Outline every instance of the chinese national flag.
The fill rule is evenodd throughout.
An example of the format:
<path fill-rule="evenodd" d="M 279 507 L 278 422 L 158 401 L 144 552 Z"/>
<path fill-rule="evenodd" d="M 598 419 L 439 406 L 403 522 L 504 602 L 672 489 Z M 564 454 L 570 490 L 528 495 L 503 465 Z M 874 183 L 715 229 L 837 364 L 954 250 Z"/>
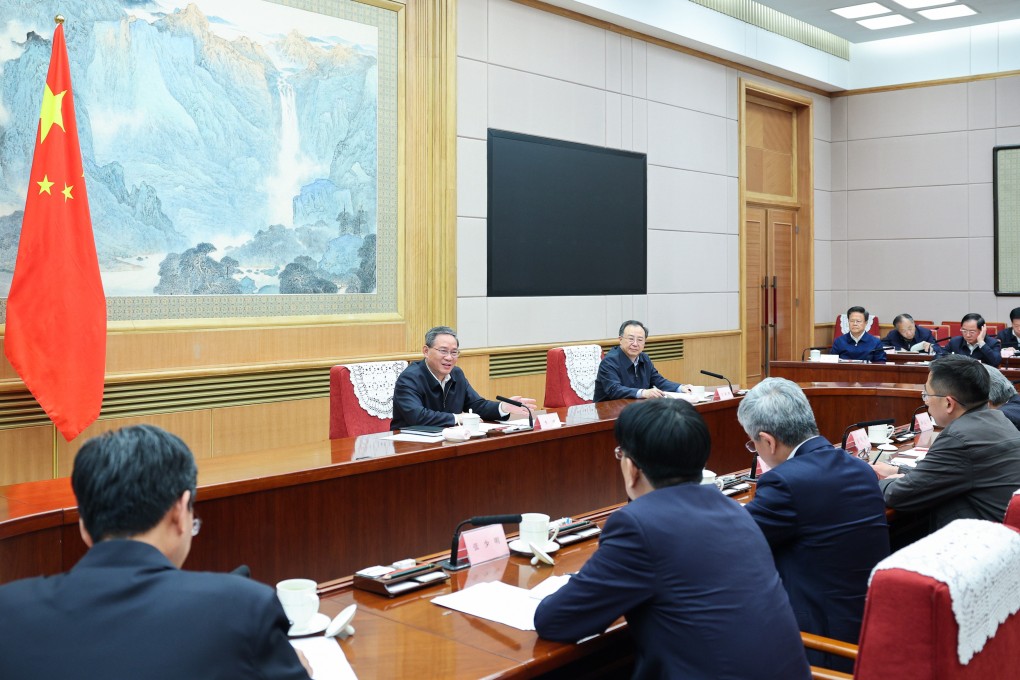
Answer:
<path fill-rule="evenodd" d="M 75 119 L 71 81 L 62 23 L 54 32 L 51 60 L 47 76 L 17 258 L 6 310 L 5 354 L 25 384 L 64 437 L 70 441 L 98 417 L 103 398 L 106 346 L 106 306 L 92 228 Z"/>

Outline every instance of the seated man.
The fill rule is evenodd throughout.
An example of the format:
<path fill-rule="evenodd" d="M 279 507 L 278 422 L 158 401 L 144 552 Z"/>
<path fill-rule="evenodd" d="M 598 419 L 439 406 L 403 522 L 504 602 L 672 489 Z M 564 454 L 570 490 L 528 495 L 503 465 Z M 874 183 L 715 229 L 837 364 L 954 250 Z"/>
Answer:
<path fill-rule="evenodd" d="M 1011 310 L 1010 315 L 1011 326 L 1003 329 L 996 335 L 996 339 L 1000 342 L 1001 348 L 1001 353 L 1003 357 L 1011 357 L 1017 354 L 1020 349 L 1020 306 Z"/>
<path fill-rule="evenodd" d="M 941 355 L 945 353 L 945 349 L 936 343 L 936 339 L 931 330 L 923 327 L 917 327 L 911 315 L 905 313 L 896 316 L 893 322 L 894 327 L 886 336 L 884 340 L 885 344 L 898 351 L 926 352 Z"/>
<path fill-rule="evenodd" d="M 204 678 L 309 678 L 310 671 L 288 641 L 289 622 L 273 589 L 240 576 L 180 570 L 200 525 L 193 512 L 197 471 L 191 452 L 179 438 L 156 427 L 141 425 L 106 433 L 85 443 L 74 460 L 71 482 L 78 504 L 80 535 L 90 549 L 69 572 L 57 576 L 26 579 L 0 587 L 0 636 L 6 649 L 0 656 L 0 676 L 6 680 L 49 678 L 118 680 Z"/>
<path fill-rule="evenodd" d="M 876 564 L 889 555 L 889 540 L 884 501 L 869 463 L 834 447 L 819 433 L 811 406 L 800 387 L 784 378 L 766 378 L 751 390 L 739 405 L 737 418 L 763 460 L 771 468 L 759 478 L 753 500 L 745 506 L 769 542 L 777 568 L 790 599 L 800 630 L 856 644 L 859 637 L 870 573 Z M 810 663 L 852 673 L 853 661 L 808 650 Z"/>
<path fill-rule="evenodd" d="M 461 415 L 469 411 L 479 415 L 484 420 L 504 420 L 512 413 L 527 414 L 529 407 L 536 403 L 533 399 L 515 396 L 511 399 L 525 404 L 525 408 L 483 399 L 471 386 L 461 369 L 456 366 L 459 356 L 459 341 L 454 329 L 444 326 L 431 328 L 426 334 L 422 360 L 410 364 L 397 379 L 394 390 L 392 429 L 399 429 L 413 425 L 424 425 L 448 427 L 461 423 Z"/>
<path fill-rule="evenodd" d="M 984 364 L 989 375 L 990 381 L 988 400 L 989 408 L 998 410 L 1020 430 L 1020 396 L 1012 383 L 999 369 Z"/>
<path fill-rule="evenodd" d="M 627 405 L 615 424 L 616 449 L 627 494 L 634 501 L 613 513 L 606 522 L 597 551 L 561 589 L 543 600 L 535 613 L 535 627 L 540 637 L 569 643 L 603 631 L 619 616 L 625 615 L 638 651 L 634 678 L 724 678 L 796 680 L 811 677 L 796 622 L 762 534 L 748 514 L 713 485 L 699 484 L 711 445 L 708 428 L 693 406 L 681 400 L 656 400 Z"/>
<path fill-rule="evenodd" d="M 640 321 L 628 320 L 621 325 L 619 332 L 620 346 L 607 353 L 599 366 L 594 394 L 594 402 L 627 398 L 640 399 L 663 397 L 665 392 L 690 391 L 690 386 L 673 382 L 660 375 L 648 355 L 643 351 L 649 330 Z"/>
<path fill-rule="evenodd" d="M 900 525 L 899 512 L 920 513 L 916 518 L 917 531 L 907 538 L 918 538 L 945 526 L 955 519 L 970 518 L 1001 522 L 1014 491 L 1020 487 L 1020 433 L 999 410 L 988 409 L 989 377 L 984 366 L 963 356 L 947 355 L 932 362 L 922 396 L 929 408 L 929 413 L 943 429 L 926 454 L 913 468 L 899 468 L 883 463 L 875 464 L 876 470 L 883 479 L 879 482 L 887 505 L 898 512 L 893 529 Z M 894 548 L 906 542 L 893 535 Z"/>
<path fill-rule="evenodd" d="M 847 318 L 850 331 L 836 338 L 829 353 L 840 355 L 840 359 L 847 360 L 867 361 L 875 363 L 883 363 L 888 360 L 882 348 L 882 341 L 877 337 L 866 332 L 866 322 L 868 314 L 864 307 L 857 306 L 847 309 Z"/>
<path fill-rule="evenodd" d="M 1002 359 L 999 341 L 995 337 L 987 338 L 986 334 L 985 321 L 981 315 L 976 313 L 968 313 L 961 320 L 961 335 L 952 338 L 947 345 L 947 352 L 953 354 L 960 354 L 971 357 L 991 366 L 998 367 Z"/>

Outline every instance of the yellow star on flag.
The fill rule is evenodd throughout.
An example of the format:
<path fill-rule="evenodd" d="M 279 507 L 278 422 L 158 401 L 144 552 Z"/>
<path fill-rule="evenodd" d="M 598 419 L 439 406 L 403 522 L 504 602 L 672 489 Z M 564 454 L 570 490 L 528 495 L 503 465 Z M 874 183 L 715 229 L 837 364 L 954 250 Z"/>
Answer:
<path fill-rule="evenodd" d="M 41 127 L 40 142 L 44 142 L 51 127 L 55 124 L 64 129 L 62 110 L 62 100 L 67 91 L 65 90 L 55 95 L 47 84 L 44 89 L 44 93 L 40 116 Z"/>
<path fill-rule="evenodd" d="M 48 176 L 44 175 L 44 179 L 36 183 L 40 186 L 39 194 L 44 193 L 44 192 L 51 195 L 51 187 L 55 183 L 48 181 Z"/>
<path fill-rule="evenodd" d="M 65 198 L 65 203 L 69 199 L 73 199 L 71 192 L 73 188 L 73 185 L 69 186 L 65 184 L 65 188 L 61 192 Z"/>

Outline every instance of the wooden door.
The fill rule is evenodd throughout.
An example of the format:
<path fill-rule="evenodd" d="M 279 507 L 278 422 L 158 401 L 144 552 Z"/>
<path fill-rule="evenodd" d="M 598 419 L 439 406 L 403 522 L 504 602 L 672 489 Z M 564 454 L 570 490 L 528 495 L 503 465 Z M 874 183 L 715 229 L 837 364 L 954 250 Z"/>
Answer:
<path fill-rule="evenodd" d="M 744 310 L 744 325 L 747 335 L 746 363 L 748 384 L 756 383 L 767 375 L 767 363 L 772 360 L 792 360 L 796 352 L 794 325 L 797 302 L 794 283 L 794 268 L 797 232 L 795 210 L 749 206 L 745 210 L 746 279 L 747 283 Z"/>

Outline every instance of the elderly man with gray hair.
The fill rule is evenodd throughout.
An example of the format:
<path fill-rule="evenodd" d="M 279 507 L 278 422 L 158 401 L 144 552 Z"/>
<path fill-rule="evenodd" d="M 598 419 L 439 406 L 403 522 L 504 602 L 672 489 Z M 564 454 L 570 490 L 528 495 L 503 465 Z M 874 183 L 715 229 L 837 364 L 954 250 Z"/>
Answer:
<path fill-rule="evenodd" d="M 988 404 L 990 408 L 999 410 L 1003 414 L 1020 430 L 1020 396 L 1014 386 L 999 369 L 983 363 L 989 375 L 990 381 Z"/>
<path fill-rule="evenodd" d="M 813 412 L 804 392 L 794 382 L 780 378 L 766 378 L 743 398 L 736 417 L 749 437 L 748 449 L 756 452 L 769 469 L 760 476 L 754 498 L 746 507 L 767 538 L 801 630 L 854 643 L 859 636 L 869 575 L 874 565 L 889 554 L 889 539 L 883 498 L 874 472 L 866 462 L 835 447 L 820 435 Z M 809 651 L 810 663 L 850 671 L 853 663 Z"/>

